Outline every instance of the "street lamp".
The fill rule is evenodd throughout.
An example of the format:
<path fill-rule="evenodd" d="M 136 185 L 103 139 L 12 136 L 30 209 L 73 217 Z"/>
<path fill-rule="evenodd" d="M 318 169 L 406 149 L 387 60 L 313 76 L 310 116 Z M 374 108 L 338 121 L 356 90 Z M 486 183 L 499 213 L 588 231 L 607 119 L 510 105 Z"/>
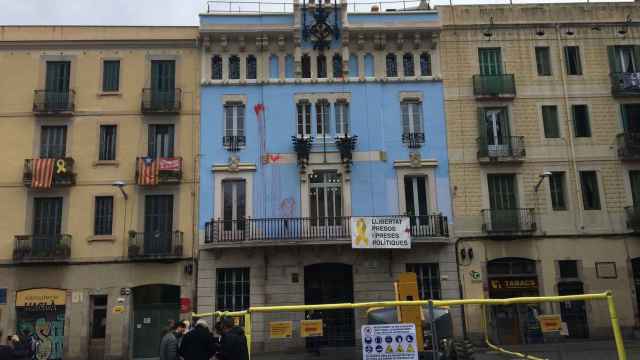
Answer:
<path fill-rule="evenodd" d="M 544 179 L 549 177 L 553 174 L 549 171 L 546 171 L 539 175 L 539 179 L 540 178 L 538 182 L 535 186 L 534 191 L 537 192 Z"/>
<path fill-rule="evenodd" d="M 128 200 L 128 195 L 123 189 L 126 184 L 124 181 L 117 180 L 119 181 L 114 181 L 112 184 L 112 186 L 119 188 L 119 189 L 123 195 L 124 199 L 127 200 Z"/>

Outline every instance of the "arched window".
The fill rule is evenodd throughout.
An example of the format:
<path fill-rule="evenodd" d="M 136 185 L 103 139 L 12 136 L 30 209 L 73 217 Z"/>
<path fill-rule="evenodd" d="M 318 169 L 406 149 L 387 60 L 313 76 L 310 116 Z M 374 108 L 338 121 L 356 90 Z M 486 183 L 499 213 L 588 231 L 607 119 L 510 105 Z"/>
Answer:
<path fill-rule="evenodd" d="M 231 55 L 229 58 L 229 79 L 239 79 L 240 77 L 240 60 L 238 56 L 236 55 Z"/>
<path fill-rule="evenodd" d="M 291 79 L 289 78 L 294 78 L 295 73 L 294 66 L 294 59 L 292 55 L 288 53 L 285 57 L 285 77 Z"/>
<path fill-rule="evenodd" d="M 342 57 L 341 55 L 336 53 L 333 57 L 333 63 L 332 61 L 333 67 L 333 77 L 336 78 L 341 78 L 343 77 L 342 64 Z"/>
<path fill-rule="evenodd" d="M 396 77 L 398 76 L 397 67 L 397 59 L 395 54 L 391 53 L 388 53 L 386 57 L 386 76 L 389 77 Z"/>
<path fill-rule="evenodd" d="M 222 79 L 222 59 L 220 56 L 216 55 L 212 57 L 211 70 L 211 78 L 214 79 L 218 80 Z"/>
<path fill-rule="evenodd" d="M 256 57 L 253 55 L 248 55 L 246 59 L 246 78 L 249 79 L 257 79 L 257 66 Z"/>
<path fill-rule="evenodd" d="M 301 57 L 302 77 L 306 79 L 311 78 L 311 66 L 310 59 L 309 55 L 305 54 Z"/>
<path fill-rule="evenodd" d="M 317 77 L 320 78 L 326 78 L 327 76 L 327 65 L 326 58 L 323 54 L 317 56 Z"/>
<path fill-rule="evenodd" d="M 374 77 L 375 75 L 375 71 L 374 58 L 372 54 L 368 53 L 367 53 L 364 58 L 365 74 L 366 77 Z"/>
<path fill-rule="evenodd" d="M 352 77 L 358 77 L 359 75 L 359 69 L 358 58 L 355 54 L 351 54 L 349 58 L 349 76 Z"/>
<path fill-rule="evenodd" d="M 403 68 L 404 76 L 407 77 L 415 76 L 414 61 L 413 54 L 411 53 L 405 53 L 403 56 Z"/>
<path fill-rule="evenodd" d="M 420 56 L 420 75 L 423 76 L 430 76 L 432 75 L 432 71 L 431 58 L 429 53 L 423 52 Z"/>

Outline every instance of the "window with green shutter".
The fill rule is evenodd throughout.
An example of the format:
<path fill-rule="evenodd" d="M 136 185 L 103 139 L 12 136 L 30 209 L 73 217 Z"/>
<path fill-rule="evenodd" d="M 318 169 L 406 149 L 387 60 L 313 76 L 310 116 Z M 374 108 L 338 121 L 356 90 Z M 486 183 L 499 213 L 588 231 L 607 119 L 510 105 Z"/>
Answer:
<path fill-rule="evenodd" d="M 632 197 L 634 208 L 639 208 L 640 206 L 640 170 L 631 170 L 633 171 L 629 171 L 630 187 L 631 187 Z"/>
<path fill-rule="evenodd" d="M 119 90 L 120 60 L 105 60 L 103 64 L 103 74 L 102 91 L 107 92 L 114 92 Z"/>
<path fill-rule="evenodd" d="M 559 211 L 560 210 L 566 210 L 567 208 L 566 204 L 565 189 L 565 172 L 553 172 L 549 179 L 549 184 L 553 210 Z"/>
<path fill-rule="evenodd" d="M 549 47 L 535 47 L 535 52 L 537 67 L 537 72 L 539 76 L 551 76 L 552 74 L 551 64 L 550 49 Z"/>
<path fill-rule="evenodd" d="M 640 103 L 635 103 L 633 104 L 621 104 L 621 110 L 622 120 L 624 132 L 629 133 L 640 133 Z"/>
<path fill-rule="evenodd" d="M 573 105 L 572 108 L 574 127 L 574 133 L 575 137 L 591 137 L 591 132 L 589 118 L 588 110 L 586 105 Z"/>
<path fill-rule="evenodd" d="M 557 106 L 553 105 L 545 105 L 541 107 L 542 113 L 544 132 L 545 138 L 560 138 L 560 133 L 558 121 L 558 113 Z"/>
<path fill-rule="evenodd" d="M 582 75 L 582 69 L 581 62 L 580 51 L 578 46 L 566 46 L 564 48 L 566 69 L 568 75 Z"/>
<path fill-rule="evenodd" d="M 599 194 L 597 175 L 596 171 L 580 171 L 580 178 L 584 210 L 601 210 L 601 204 Z"/>
<path fill-rule="evenodd" d="M 480 75 L 501 75 L 502 73 L 501 48 L 478 48 L 479 54 Z"/>
<path fill-rule="evenodd" d="M 634 73 L 640 71 L 640 46 L 623 45 L 625 46 L 609 46 L 608 49 L 609 63 L 611 72 L 615 74 L 622 73 Z"/>

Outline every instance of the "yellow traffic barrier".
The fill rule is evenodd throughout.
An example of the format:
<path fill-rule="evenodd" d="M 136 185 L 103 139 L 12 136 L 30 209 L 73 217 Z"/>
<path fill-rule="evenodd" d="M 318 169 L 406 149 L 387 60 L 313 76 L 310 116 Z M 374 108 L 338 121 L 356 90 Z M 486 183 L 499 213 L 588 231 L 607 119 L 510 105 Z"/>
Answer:
<path fill-rule="evenodd" d="M 251 336 L 251 315 L 258 313 L 285 312 L 297 312 L 346 309 L 375 308 L 389 307 L 427 305 L 432 302 L 434 307 L 441 307 L 461 305 L 480 305 L 484 308 L 482 314 L 483 328 L 486 324 L 484 305 L 499 305 L 528 304 L 550 302 L 581 301 L 603 300 L 607 301 L 617 354 L 619 360 L 627 360 L 613 295 L 610 290 L 602 293 L 558 296 L 526 297 L 499 299 L 463 299 L 443 300 L 385 301 L 354 303 L 326 304 L 310 305 L 295 305 L 252 307 L 245 311 L 229 312 L 192 313 L 194 317 L 244 316 L 245 322 L 245 330 L 250 352 Z M 490 348 L 514 356 L 527 359 L 544 360 L 536 357 L 506 350 L 490 343 L 485 330 L 485 341 Z"/>

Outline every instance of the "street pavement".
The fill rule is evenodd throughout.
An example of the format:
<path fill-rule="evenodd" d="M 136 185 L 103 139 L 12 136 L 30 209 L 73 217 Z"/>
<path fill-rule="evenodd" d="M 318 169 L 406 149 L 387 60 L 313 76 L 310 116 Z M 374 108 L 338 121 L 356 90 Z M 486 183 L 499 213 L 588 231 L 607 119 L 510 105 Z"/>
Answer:
<path fill-rule="evenodd" d="M 607 341 L 585 341 L 581 342 L 513 346 L 505 347 L 511 350 L 516 351 L 546 359 L 553 360 L 616 360 L 617 356 L 613 342 Z M 323 349 L 320 355 L 309 353 L 280 353 L 258 354 L 251 355 L 253 360 L 355 360 L 362 359 L 362 354 L 359 349 L 349 348 L 340 348 L 338 349 Z M 497 352 L 481 348 L 476 351 L 475 360 L 504 360 L 519 359 L 516 357 L 501 354 Z M 640 341 L 626 341 L 627 357 L 628 360 L 635 360 L 640 359 Z"/>

